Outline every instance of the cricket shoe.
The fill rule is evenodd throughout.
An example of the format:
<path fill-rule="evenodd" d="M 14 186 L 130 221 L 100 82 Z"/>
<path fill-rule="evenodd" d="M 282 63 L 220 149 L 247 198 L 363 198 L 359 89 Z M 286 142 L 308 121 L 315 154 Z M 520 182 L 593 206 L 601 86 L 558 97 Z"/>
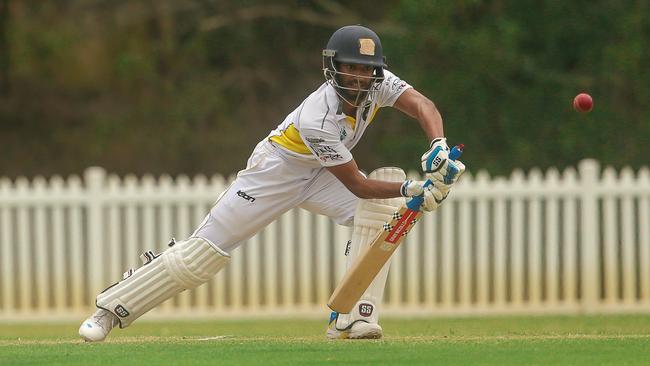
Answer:
<path fill-rule="evenodd" d="M 336 312 L 331 312 L 330 319 L 327 330 L 326 335 L 328 339 L 380 339 L 383 335 L 383 329 L 376 323 L 370 323 L 363 320 L 358 320 L 343 328 L 337 327 L 337 322 L 340 315 Z"/>
<path fill-rule="evenodd" d="M 79 335 L 87 342 L 100 342 L 104 340 L 113 327 L 119 324 L 117 317 L 111 313 L 103 309 L 98 309 L 96 312 L 83 322 L 79 329 Z"/>

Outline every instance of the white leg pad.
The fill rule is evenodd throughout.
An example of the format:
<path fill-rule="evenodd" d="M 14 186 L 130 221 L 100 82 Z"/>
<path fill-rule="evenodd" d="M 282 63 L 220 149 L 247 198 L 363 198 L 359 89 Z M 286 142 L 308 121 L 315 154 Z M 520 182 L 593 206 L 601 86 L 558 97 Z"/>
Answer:
<path fill-rule="evenodd" d="M 404 197 L 387 199 L 371 199 L 359 200 L 355 213 L 353 234 L 347 259 L 347 268 L 351 267 L 354 262 L 366 248 L 370 245 L 377 234 L 382 228 L 383 224 L 391 220 L 391 216 L 404 202 Z M 377 307 L 381 302 L 390 265 L 390 259 L 375 278 L 353 309 L 350 314 L 340 314 L 336 326 L 341 329 L 347 327 L 360 320 L 377 324 L 379 315 Z M 386 167 L 373 171 L 367 178 L 397 182 L 402 182 L 407 178 L 402 168 Z"/>
<path fill-rule="evenodd" d="M 135 320 L 162 302 L 187 289 L 192 289 L 207 281 L 229 262 L 230 256 L 212 243 L 202 238 L 193 237 L 172 246 L 150 262 L 139 268 L 129 277 L 108 288 L 98 295 L 96 301 L 97 307 L 104 309 L 114 314 L 120 322 L 120 328 L 127 327 Z"/>

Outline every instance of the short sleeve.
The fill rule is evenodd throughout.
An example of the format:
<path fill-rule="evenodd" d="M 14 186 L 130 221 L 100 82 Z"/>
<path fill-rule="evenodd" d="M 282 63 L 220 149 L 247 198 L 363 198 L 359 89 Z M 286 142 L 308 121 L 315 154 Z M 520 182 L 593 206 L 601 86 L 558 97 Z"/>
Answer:
<path fill-rule="evenodd" d="M 377 99 L 377 103 L 379 107 L 388 107 L 392 106 L 402 93 L 406 90 L 413 87 L 407 83 L 388 70 L 384 70 L 384 79 L 379 87 L 379 91 Z"/>

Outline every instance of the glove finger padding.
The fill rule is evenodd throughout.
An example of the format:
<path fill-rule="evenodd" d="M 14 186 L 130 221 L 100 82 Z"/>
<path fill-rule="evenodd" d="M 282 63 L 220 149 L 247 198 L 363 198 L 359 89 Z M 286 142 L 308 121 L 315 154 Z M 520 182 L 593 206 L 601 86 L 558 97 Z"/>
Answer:
<path fill-rule="evenodd" d="M 427 174 L 427 178 L 431 180 L 433 185 L 440 191 L 443 196 L 443 197 L 448 195 L 448 194 L 451 189 L 452 185 L 445 184 L 444 182 L 438 180 L 434 180 L 430 178 Z"/>
<path fill-rule="evenodd" d="M 449 186 L 453 185 L 464 172 L 466 168 L 462 162 L 458 160 L 453 161 L 451 160 L 447 160 L 444 165 L 437 172 L 427 173 L 426 177 L 436 184 L 436 183 L 443 184 Z M 437 185 L 439 188 L 441 186 Z"/>
<path fill-rule="evenodd" d="M 462 162 L 458 160 L 448 160 L 446 167 L 446 174 L 444 175 L 443 182 L 448 185 L 453 185 L 464 172 L 466 168 Z"/>
<path fill-rule="evenodd" d="M 417 181 L 407 180 L 402 184 L 401 191 L 403 196 L 408 197 L 415 197 L 423 194 L 423 201 L 420 209 L 423 211 L 429 212 L 438 208 L 438 207 L 447 196 L 451 186 L 441 185 L 445 188 L 444 192 L 433 183 L 424 188 L 425 181 Z"/>
<path fill-rule="evenodd" d="M 421 208 L 422 211 L 430 212 L 436 210 L 439 206 L 444 200 L 448 194 L 443 194 L 438 188 L 433 185 L 430 185 L 425 189 L 424 194 L 424 199 Z"/>

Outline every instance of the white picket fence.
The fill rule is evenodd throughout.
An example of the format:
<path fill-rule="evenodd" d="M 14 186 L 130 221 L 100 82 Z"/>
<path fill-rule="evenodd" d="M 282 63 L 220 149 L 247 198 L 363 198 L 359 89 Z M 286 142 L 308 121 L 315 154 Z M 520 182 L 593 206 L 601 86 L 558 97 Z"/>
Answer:
<path fill-rule="evenodd" d="M 443 314 L 635 311 L 644 312 L 650 310 L 650 172 L 646 167 L 639 171 L 603 169 L 593 160 L 584 160 L 577 170 L 513 173 L 508 179 L 466 174 L 448 200 L 437 212 L 424 216 L 395 255 L 386 289 L 384 312 L 395 314 Z M 137 177 L 107 175 L 102 168 L 89 168 L 82 177 L 0 180 L 0 319 L 26 318 L 40 316 L 82 316 L 93 308 L 95 294 L 118 279 L 126 269 L 139 266 L 139 253 L 151 249 L 162 251 L 171 237 L 183 238 L 194 230 L 228 182 L 222 177 Z M 154 316 L 215 316 L 325 313 L 327 299 L 344 271 L 344 248 L 351 231 L 331 223 L 329 219 L 300 210 L 292 210 L 233 253 L 230 266 L 205 285 L 170 300 L 154 312 Z"/>

